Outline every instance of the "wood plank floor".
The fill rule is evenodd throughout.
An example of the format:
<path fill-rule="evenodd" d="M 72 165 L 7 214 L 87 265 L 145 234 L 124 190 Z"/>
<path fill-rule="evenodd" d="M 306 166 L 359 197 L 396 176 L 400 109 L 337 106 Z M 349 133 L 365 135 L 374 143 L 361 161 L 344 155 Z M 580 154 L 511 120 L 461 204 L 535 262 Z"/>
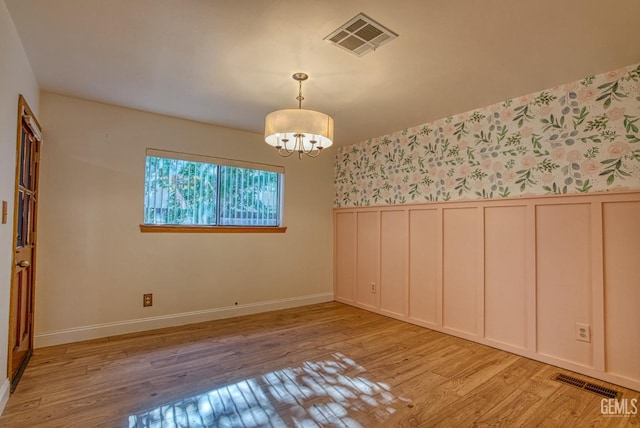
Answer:
<path fill-rule="evenodd" d="M 11 396 L 0 420 L 1 427 L 169 427 L 176 426 L 285 427 L 500 426 L 539 426 L 578 427 L 640 426 L 640 417 L 602 417 L 600 396 L 550 380 L 556 372 L 572 373 L 528 359 L 334 302 L 279 311 L 40 349 L 36 351 L 15 393 Z M 573 373 L 577 377 L 621 391 L 624 399 L 640 398 L 640 393 Z"/>

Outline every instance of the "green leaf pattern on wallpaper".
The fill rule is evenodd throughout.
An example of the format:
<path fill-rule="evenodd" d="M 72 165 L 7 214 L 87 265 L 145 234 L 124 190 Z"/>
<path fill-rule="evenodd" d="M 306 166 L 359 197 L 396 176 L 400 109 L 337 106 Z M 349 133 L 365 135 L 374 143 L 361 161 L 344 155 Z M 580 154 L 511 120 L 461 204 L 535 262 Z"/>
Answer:
<path fill-rule="evenodd" d="M 414 203 L 466 199 L 488 199 L 535 195 L 599 192 L 617 189 L 640 189 L 640 65 L 635 65 L 472 111 L 338 149 L 335 161 L 335 184 L 334 207 Z"/>

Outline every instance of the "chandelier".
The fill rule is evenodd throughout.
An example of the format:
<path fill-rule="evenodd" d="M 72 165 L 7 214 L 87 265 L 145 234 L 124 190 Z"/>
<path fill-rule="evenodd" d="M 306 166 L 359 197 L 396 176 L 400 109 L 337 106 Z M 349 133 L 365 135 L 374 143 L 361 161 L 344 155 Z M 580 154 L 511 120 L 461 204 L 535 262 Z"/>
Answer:
<path fill-rule="evenodd" d="M 288 109 L 278 110 L 268 114 L 265 119 L 265 142 L 277 149 L 279 156 L 288 157 L 297 152 L 299 159 L 304 155 L 310 157 L 317 157 L 321 151 L 333 144 L 333 137 L 334 123 L 331 117 L 323 113 L 311 110 L 302 109 L 301 105 L 304 98 L 302 94 L 302 82 L 308 79 L 308 75 L 304 73 L 296 73 L 291 77 L 299 83 L 298 102 L 298 109 Z"/>

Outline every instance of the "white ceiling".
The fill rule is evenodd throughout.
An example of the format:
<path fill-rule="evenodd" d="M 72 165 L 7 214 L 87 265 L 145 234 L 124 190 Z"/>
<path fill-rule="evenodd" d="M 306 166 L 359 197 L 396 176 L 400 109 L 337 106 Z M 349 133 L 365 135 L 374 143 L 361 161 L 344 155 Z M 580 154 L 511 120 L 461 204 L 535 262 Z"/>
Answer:
<path fill-rule="evenodd" d="M 46 0 L 5 0 L 19 33 L 40 86 L 44 90 L 75 97 L 262 133 L 265 115 L 272 110 L 297 107 L 297 84 L 290 76 L 295 72 L 307 72 L 311 78 L 303 84 L 304 108 L 323 111 L 335 118 L 335 144 L 349 144 L 638 62 L 640 62 L 640 0 L 456 0 Z M 360 58 L 331 45 L 323 38 L 361 11 L 399 34 L 399 38 Z"/>

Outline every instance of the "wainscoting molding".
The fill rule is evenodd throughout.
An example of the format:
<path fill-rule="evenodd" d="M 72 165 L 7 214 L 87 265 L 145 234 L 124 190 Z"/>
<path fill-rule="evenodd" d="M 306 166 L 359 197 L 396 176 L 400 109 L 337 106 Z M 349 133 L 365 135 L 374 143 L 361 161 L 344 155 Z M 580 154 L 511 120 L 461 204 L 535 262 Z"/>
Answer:
<path fill-rule="evenodd" d="M 339 208 L 334 210 L 334 294 L 337 301 L 487 345 L 640 391 L 640 233 L 640 191 L 580 195 L 527 197 L 498 200 L 464 201 L 369 207 Z M 578 340 L 580 325 L 586 326 L 587 341 Z"/>
<path fill-rule="evenodd" d="M 35 340 L 36 348 L 56 345 L 142 331 L 208 321 L 302 306 L 333 301 L 334 297 L 332 293 L 319 294 L 233 306 L 159 316 L 93 325 L 35 334 Z"/>

